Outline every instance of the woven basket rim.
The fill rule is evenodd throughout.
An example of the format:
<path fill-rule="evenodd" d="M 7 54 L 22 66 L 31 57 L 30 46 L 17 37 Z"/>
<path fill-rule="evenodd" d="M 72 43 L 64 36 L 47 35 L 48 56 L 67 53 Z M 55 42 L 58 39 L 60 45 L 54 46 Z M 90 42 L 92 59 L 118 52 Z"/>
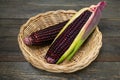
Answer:
<path fill-rule="evenodd" d="M 64 13 L 69 13 L 73 14 L 77 12 L 74 10 L 59 10 L 55 11 L 49 11 L 45 13 L 41 13 L 35 16 L 30 18 L 26 23 L 21 26 L 20 31 L 18 35 L 18 40 L 19 46 L 22 52 L 22 53 L 27 61 L 29 62 L 34 66 L 40 69 L 45 70 L 50 72 L 54 72 L 58 73 L 62 72 L 67 73 L 76 72 L 74 71 L 80 70 L 86 67 L 92 62 L 95 60 L 99 53 L 99 51 L 102 46 L 102 33 L 99 31 L 98 26 L 96 29 L 97 33 L 99 36 L 100 40 L 98 41 L 100 41 L 98 45 L 99 45 L 97 48 L 95 53 L 97 54 L 94 55 L 89 57 L 93 57 L 92 58 L 91 60 L 87 60 L 89 61 L 85 63 L 87 64 L 81 66 L 79 65 L 75 65 L 72 67 L 70 68 L 72 69 L 67 70 L 67 69 L 63 67 L 65 66 L 61 66 L 59 67 L 55 65 L 54 66 L 58 68 L 54 69 L 48 69 L 47 66 L 51 66 L 54 64 L 47 64 L 41 61 L 41 63 L 39 62 L 40 63 L 36 65 L 34 62 L 35 61 L 39 61 L 39 59 L 33 56 L 31 55 L 33 54 L 29 54 L 29 52 L 26 48 L 24 43 L 23 42 L 21 37 L 23 37 L 23 32 L 27 26 L 27 25 L 31 23 L 31 21 L 33 21 L 42 16 L 45 16 L 49 14 Z"/>
<path fill-rule="evenodd" d="M 44 13 L 40 13 L 34 16 L 29 18 L 27 22 L 22 25 L 20 28 L 20 32 L 19 33 L 25 28 L 23 27 L 22 26 L 28 26 L 26 25 L 30 24 L 31 21 L 35 20 L 35 19 L 40 17 L 43 16 L 50 14 L 51 14 L 55 13 L 53 14 L 58 13 L 73 13 L 73 14 L 77 12 L 74 10 L 57 10 L 55 11 L 48 11 Z"/>

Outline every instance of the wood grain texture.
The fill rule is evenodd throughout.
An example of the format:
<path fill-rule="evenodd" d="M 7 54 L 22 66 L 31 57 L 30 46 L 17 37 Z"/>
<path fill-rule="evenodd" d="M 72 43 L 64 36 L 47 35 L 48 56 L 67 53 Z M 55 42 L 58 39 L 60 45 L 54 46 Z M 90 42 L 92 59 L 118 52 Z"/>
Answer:
<path fill-rule="evenodd" d="M 66 10 L 71 9 L 78 10 L 84 7 L 92 5 L 92 4 L 96 4 L 100 1 L 102 0 L 94 0 L 96 1 L 90 0 L 86 0 L 88 1 L 82 0 L 68 0 L 70 1 L 66 0 L 50 0 L 52 1 L 46 0 L 47 1 L 41 0 L 33 0 L 35 1 L 31 0 L 0 0 L 0 17 L 3 18 L 28 18 L 37 14 L 43 12 L 54 10 L 64 9 Z M 104 11 L 103 12 L 103 18 L 120 18 L 120 8 L 119 10 L 120 5 L 118 4 L 120 4 L 120 0 L 115 0 L 117 1 L 111 0 L 106 0 L 106 1 L 108 5 Z"/>
<path fill-rule="evenodd" d="M 120 0 L 104 0 L 106 1 L 108 5 L 107 6 L 103 12 L 103 16 L 99 24 L 100 31 L 102 32 L 103 36 L 103 45 L 100 51 L 100 53 L 96 60 L 86 68 L 80 71 L 74 72 L 76 73 L 66 74 L 62 74 L 64 73 L 58 74 L 52 73 L 41 70 L 35 68 L 25 60 L 19 48 L 17 40 L 17 36 L 19 32 L 20 26 L 26 22 L 29 18 L 38 14 L 41 13 L 53 10 L 65 9 L 66 10 L 71 9 L 78 10 L 84 7 L 90 6 L 90 5 L 98 3 L 98 2 L 102 0 L 0 0 L 0 80 L 120 80 Z"/>
<path fill-rule="evenodd" d="M 0 37 L 1 37 L 5 36 L 3 37 L 8 36 L 16 37 L 18 33 L 21 26 L 22 25 L 27 22 L 27 20 L 30 18 L 19 19 L 21 18 L 13 19 L 15 18 L 9 19 L 10 18 L 5 19 L 7 18 L 3 19 L 5 18 L 0 18 Z M 103 34 L 103 37 L 120 37 L 120 18 L 118 19 L 114 19 L 102 18 L 99 23 L 98 25 L 100 29 L 100 30 Z"/>
<path fill-rule="evenodd" d="M 68 74 L 60 73 L 59 74 L 47 72 L 42 70 L 39 70 L 30 65 L 29 63 L 25 62 L 0 62 L 0 80 L 119 80 L 120 78 L 120 67 L 119 69 L 120 63 L 118 62 L 110 62 L 112 63 L 106 62 L 93 62 L 91 65 L 84 69 L 83 70 Z"/>

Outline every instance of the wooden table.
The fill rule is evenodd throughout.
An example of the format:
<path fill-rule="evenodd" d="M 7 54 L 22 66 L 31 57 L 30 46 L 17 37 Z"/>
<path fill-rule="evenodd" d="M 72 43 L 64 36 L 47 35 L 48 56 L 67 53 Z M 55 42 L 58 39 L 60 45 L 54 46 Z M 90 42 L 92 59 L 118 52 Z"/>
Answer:
<path fill-rule="evenodd" d="M 52 0 L 0 0 L 0 80 L 120 80 L 120 0 L 107 0 L 105 1 L 109 4 L 108 5 L 103 12 L 103 16 L 99 24 L 100 31 L 102 32 L 103 36 L 103 45 L 99 55 L 96 60 L 92 63 L 86 68 L 80 71 L 75 72 L 70 74 L 60 73 L 61 74 L 52 73 L 37 69 L 32 66 L 25 60 L 18 46 L 17 37 L 19 30 L 21 25 L 27 21 L 30 17 L 34 16 L 39 13 L 48 11 L 53 10 L 64 9 L 66 10 L 71 9 L 78 10 L 84 7 L 89 6 L 92 4 L 95 4 L 101 0 Z"/>

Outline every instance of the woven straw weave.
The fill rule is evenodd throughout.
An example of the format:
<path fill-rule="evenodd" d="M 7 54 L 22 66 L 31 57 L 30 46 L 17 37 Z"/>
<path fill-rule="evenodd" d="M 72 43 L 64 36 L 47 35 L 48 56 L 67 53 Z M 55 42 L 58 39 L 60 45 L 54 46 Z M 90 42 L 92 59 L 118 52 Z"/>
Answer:
<path fill-rule="evenodd" d="M 56 11 L 50 11 L 45 13 L 41 13 L 36 16 L 29 19 L 25 24 L 21 26 L 20 31 L 18 35 L 18 42 L 21 50 L 26 60 L 32 64 L 34 66 L 40 69 L 45 70 L 50 72 L 54 72 L 58 73 L 62 72 L 67 73 L 76 72 L 74 71 L 80 70 L 86 67 L 87 66 L 98 56 L 100 48 L 101 48 L 102 44 L 102 35 L 98 28 L 98 26 L 92 34 L 82 46 L 72 59 L 71 61 L 65 61 L 62 63 L 58 65 L 56 64 L 50 64 L 46 62 L 45 58 L 44 58 L 47 51 L 50 46 L 41 46 L 37 47 L 33 46 L 32 47 L 26 46 L 23 42 L 23 38 L 38 30 L 43 29 L 52 25 L 54 25 L 69 19 L 77 12 L 73 10 L 58 10 Z"/>

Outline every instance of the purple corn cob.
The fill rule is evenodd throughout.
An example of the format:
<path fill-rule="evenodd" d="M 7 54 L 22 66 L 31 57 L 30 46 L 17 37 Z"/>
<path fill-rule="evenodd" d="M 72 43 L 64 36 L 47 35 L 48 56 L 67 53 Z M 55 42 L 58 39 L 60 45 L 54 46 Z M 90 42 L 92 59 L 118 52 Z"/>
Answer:
<path fill-rule="evenodd" d="M 97 4 L 98 5 L 93 5 L 87 8 L 82 9 L 82 10 L 75 14 L 75 17 L 74 15 L 72 19 L 71 17 L 71 19 L 63 28 L 59 33 L 58 35 L 53 42 L 47 53 L 45 57 L 47 62 L 52 64 L 56 63 L 58 64 L 62 62 L 66 57 L 69 61 L 75 53 L 87 38 L 92 32 L 95 28 L 95 27 L 98 23 L 100 19 L 101 15 L 101 11 L 102 11 L 106 4 L 104 1 Z"/>
<path fill-rule="evenodd" d="M 64 31 L 55 41 L 51 46 L 46 55 L 47 62 L 52 63 L 56 63 L 58 60 L 65 52 L 70 46 L 77 35 L 83 26 L 89 18 L 92 13 L 93 12 L 91 12 L 87 10 L 85 11 L 77 18 L 75 18 L 77 19 L 73 21 Z"/>
<path fill-rule="evenodd" d="M 48 42 L 52 42 L 56 36 L 59 32 L 64 26 L 68 21 L 63 21 L 65 22 L 62 22 L 58 24 L 54 25 L 44 29 L 36 31 L 37 32 L 33 32 L 30 36 L 24 38 L 23 40 L 25 44 L 31 46 L 29 45 L 40 46 L 38 45 L 43 44 Z"/>

